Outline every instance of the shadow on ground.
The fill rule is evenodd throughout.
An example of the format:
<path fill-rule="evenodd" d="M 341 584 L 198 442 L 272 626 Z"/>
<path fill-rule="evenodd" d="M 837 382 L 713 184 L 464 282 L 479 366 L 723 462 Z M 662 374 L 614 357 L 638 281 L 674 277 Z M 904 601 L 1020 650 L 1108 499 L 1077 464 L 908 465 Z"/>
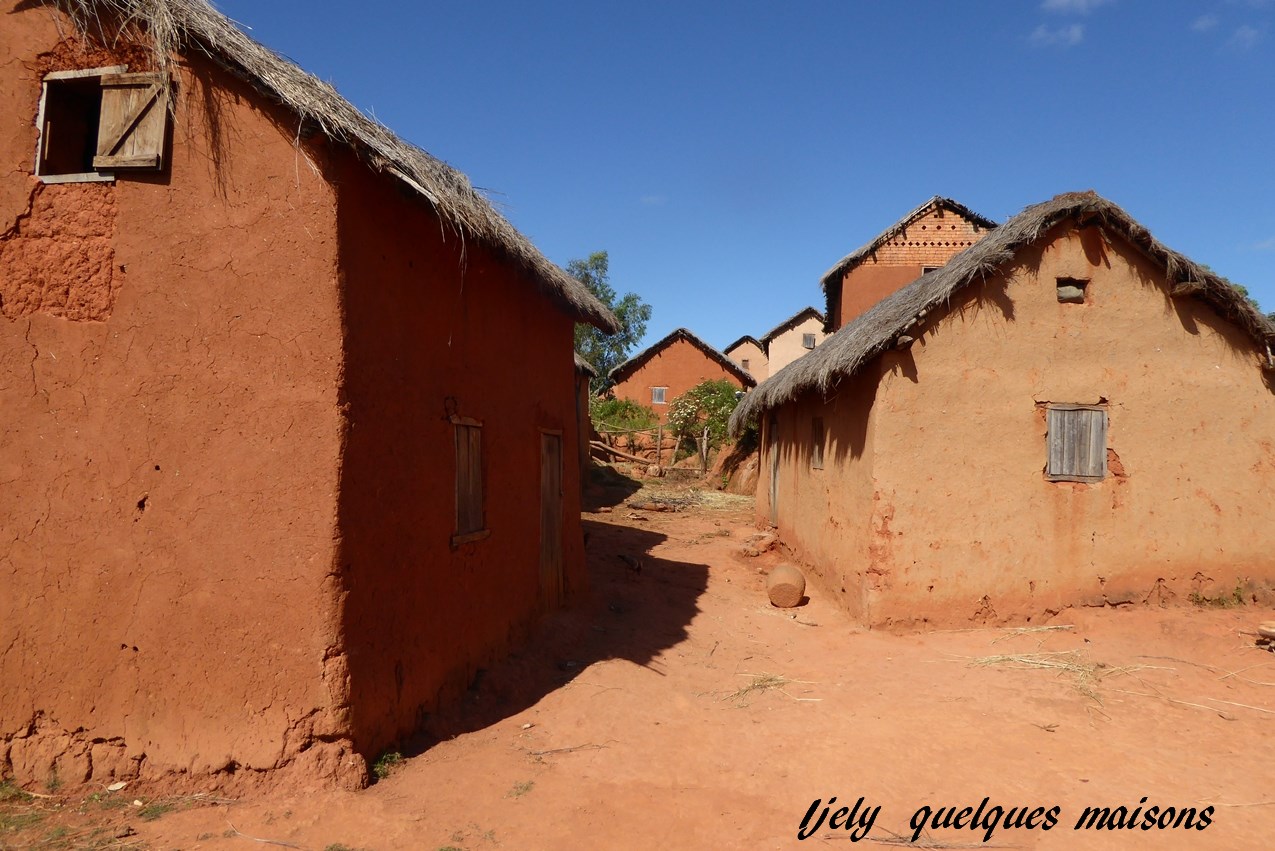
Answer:
<path fill-rule="evenodd" d="M 699 609 L 698 602 L 706 587 L 709 566 L 654 557 L 650 552 L 667 538 L 663 534 L 609 522 L 584 519 L 590 588 L 569 604 L 568 608 L 546 617 L 529 640 L 507 658 L 479 675 L 460 703 L 428 719 L 424 732 L 406 746 L 405 755 L 419 754 L 437 742 L 489 726 L 518 713 L 569 682 L 595 662 L 620 658 L 662 674 L 657 656 L 687 638 L 687 628 Z"/>
<path fill-rule="evenodd" d="M 582 498 L 583 508 L 588 511 L 603 507 L 613 507 L 620 504 L 641 489 L 642 482 L 625 475 L 609 465 L 592 462 L 587 474 L 588 486 Z"/>

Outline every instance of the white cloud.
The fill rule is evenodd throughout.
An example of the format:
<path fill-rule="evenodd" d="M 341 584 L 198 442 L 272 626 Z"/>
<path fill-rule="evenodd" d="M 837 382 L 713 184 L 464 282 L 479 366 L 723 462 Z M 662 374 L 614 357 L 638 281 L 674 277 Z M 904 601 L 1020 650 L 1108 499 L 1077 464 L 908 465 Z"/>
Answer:
<path fill-rule="evenodd" d="M 1087 14 L 1093 10 L 1109 3 L 1112 0 L 1043 0 L 1041 8 L 1046 11 L 1067 14 Z"/>
<path fill-rule="evenodd" d="M 1252 48 L 1262 39 L 1263 35 L 1262 31 L 1254 27 L 1247 24 L 1243 24 L 1234 31 L 1227 43 L 1231 47 L 1240 50 L 1247 50 Z"/>
<path fill-rule="evenodd" d="M 664 206 L 668 200 L 667 196 L 661 195 L 645 195 L 640 198 L 640 204 L 647 206 Z"/>
<path fill-rule="evenodd" d="M 1191 29 L 1197 32 L 1207 32 L 1213 30 L 1218 26 L 1219 20 L 1217 15 L 1207 14 L 1199 17 L 1191 24 Z"/>
<path fill-rule="evenodd" d="M 1275 251 L 1275 236 L 1259 241 L 1252 246 L 1253 249 L 1259 251 Z"/>
<path fill-rule="evenodd" d="M 1042 24 L 1033 31 L 1030 37 L 1030 41 L 1037 46 L 1053 46 L 1070 47 L 1080 43 L 1084 37 L 1084 25 L 1076 24 L 1052 28 Z"/>

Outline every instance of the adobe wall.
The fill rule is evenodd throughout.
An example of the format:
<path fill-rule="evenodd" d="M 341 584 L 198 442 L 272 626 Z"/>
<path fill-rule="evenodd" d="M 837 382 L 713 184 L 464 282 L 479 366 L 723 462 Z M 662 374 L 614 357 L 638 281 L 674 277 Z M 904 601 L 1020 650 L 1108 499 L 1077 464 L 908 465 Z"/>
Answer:
<path fill-rule="evenodd" d="M 334 595 L 330 587 L 340 434 L 336 390 L 340 354 L 334 196 L 292 143 L 296 131 L 256 108 L 243 85 L 204 64 L 182 71 L 170 170 L 106 183 L 44 185 L 32 177 L 41 76 L 47 70 L 97 67 L 137 55 L 107 56 L 58 41 L 72 27 L 46 8 L 7 1 L 0 9 L 0 343 L 0 698 L 0 773 L 35 789 L 55 778 L 64 785 L 176 774 L 238 776 L 289 765 L 306 775 L 355 776 L 341 741 L 345 733 Z"/>
<path fill-rule="evenodd" d="M 349 655 L 353 723 L 358 751 L 370 757 L 410 735 L 434 709 L 461 696 L 479 671 L 515 645 L 535 622 L 540 611 L 540 431 L 561 431 L 563 451 L 563 549 L 568 595 L 585 587 L 580 507 L 572 320 L 540 294 L 538 286 L 494 258 L 489 251 L 444 229 L 418 198 L 387 181 L 374 184 L 359 178 L 361 167 L 348 155 L 337 166 L 339 232 L 347 338 L 343 398 L 348 440 L 341 478 L 339 565 L 346 592 L 343 626 Z M 453 415 L 481 421 L 487 539 L 451 546 L 457 510 Z"/>
<path fill-rule="evenodd" d="M 761 526 L 774 525 L 786 549 L 818 587 L 858 618 L 866 617 L 864 553 L 873 545 L 874 452 L 873 411 L 877 372 L 870 366 L 864 373 L 842 382 L 826 399 L 812 393 L 764 415 L 756 503 L 757 519 Z M 822 469 L 814 468 L 812 421 L 821 417 L 824 427 L 824 455 Z M 774 493 L 776 511 L 772 514 L 772 476 L 777 483 Z"/>
<path fill-rule="evenodd" d="M 617 399 L 629 399 L 653 409 L 662 422 L 667 422 L 669 405 L 679 396 L 706 380 L 725 380 L 742 389 L 742 382 L 691 342 L 680 337 L 658 352 L 624 380 L 614 385 L 610 390 Z M 665 404 L 652 404 L 652 387 L 667 387 Z"/>
<path fill-rule="evenodd" d="M 1193 595 L 1268 599 L 1275 574 L 1275 529 L 1266 503 L 1275 478 L 1275 398 L 1252 341 L 1198 299 L 1170 297 L 1163 273 L 1118 237 L 1106 246 L 1098 230 L 1059 226 L 1003 278 L 991 280 L 928 326 L 908 352 L 887 354 L 873 412 L 874 490 L 870 546 L 853 552 L 864 581 L 867 620 L 874 625 L 1019 622 L 1072 605 L 1185 602 Z M 1108 478 L 1093 484 L 1046 481 L 1045 403 L 1104 403 L 1109 410 Z M 1054 286 L 1057 276 L 1090 279 L 1085 304 L 1059 304 Z M 845 518 L 862 509 L 861 501 L 832 501 L 833 512 Z"/>
<path fill-rule="evenodd" d="M 785 366 L 811 352 L 802 345 L 804 334 L 814 334 L 817 347 L 827 336 L 823 331 L 823 324 L 818 318 L 810 317 L 773 338 L 768 345 L 770 374 L 776 373 Z"/>
<path fill-rule="evenodd" d="M 767 356 L 759 346 L 749 341 L 745 341 L 729 352 L 725 352 L 726 356 L 743 369 L 759 383 L 767 378 L 770 373 Z M 748 360 L 748 367 L 744 366 L 744 360 Z"/>
<path fill-rule="evenodd" d="M 926 266 L 940 266 L 987 235 L 988 230 L 951 211 L 939 209 L 926 214 L 883 245 L 843 276 L 833 330 L 841 327 L 859 316 L 887 296 L 919 277 Z"/>

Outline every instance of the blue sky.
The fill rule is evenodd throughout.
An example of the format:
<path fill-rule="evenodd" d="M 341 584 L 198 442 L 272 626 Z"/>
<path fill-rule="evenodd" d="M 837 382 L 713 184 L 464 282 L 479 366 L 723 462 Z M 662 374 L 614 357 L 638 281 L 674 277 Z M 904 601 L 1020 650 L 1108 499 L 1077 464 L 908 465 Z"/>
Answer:
<path fill-rule="evenodd" d="M 487 0 L 432 3 L 368 0 L 354 6 L 322 0 L 213 0 L 258 39 L 324 79 L 402 136 L 463 171 L 549 258 L 561 264 L 606 249 L 616 290 L 637 292 L 655 308 L 646 342 L 684 325 L 720 348 L 743 334 L 759 335 L 808 304 L 822 307 L 819 277 L 835 262 L 934 194 L 949 196 L 998 222 L 1062 191 L 1092 188 L 1125 208 L 1166 244 L 1244 285 L 1268 312 L 1275 304 L 1275 0 L 988 0 L 984 2 L 556 2 L 544 5 Z"/>

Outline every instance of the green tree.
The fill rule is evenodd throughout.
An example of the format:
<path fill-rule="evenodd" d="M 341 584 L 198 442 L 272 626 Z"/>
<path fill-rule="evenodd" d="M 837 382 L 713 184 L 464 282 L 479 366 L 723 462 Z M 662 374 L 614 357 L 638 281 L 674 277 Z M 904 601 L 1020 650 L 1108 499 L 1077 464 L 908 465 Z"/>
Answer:
<path fill-rule="evenodd" d="M 609 281 L 609 264 L 607 251 L 594 252 L 585 260 L 570 260 L 565 268 L 567 272 L 583 284 L 616 315 L 621 327 L 620 332 L 610 336 L 590 325 L 580 324 L 575 325 L 575 349 L 598 370 L 598 376 L 591 382 L 594 393 L 608 385 L 608 372 L 625 360 L 645 334 L 653 309 L 634 293 L 627 293 L 617 300 L 617 294 Z"/>

